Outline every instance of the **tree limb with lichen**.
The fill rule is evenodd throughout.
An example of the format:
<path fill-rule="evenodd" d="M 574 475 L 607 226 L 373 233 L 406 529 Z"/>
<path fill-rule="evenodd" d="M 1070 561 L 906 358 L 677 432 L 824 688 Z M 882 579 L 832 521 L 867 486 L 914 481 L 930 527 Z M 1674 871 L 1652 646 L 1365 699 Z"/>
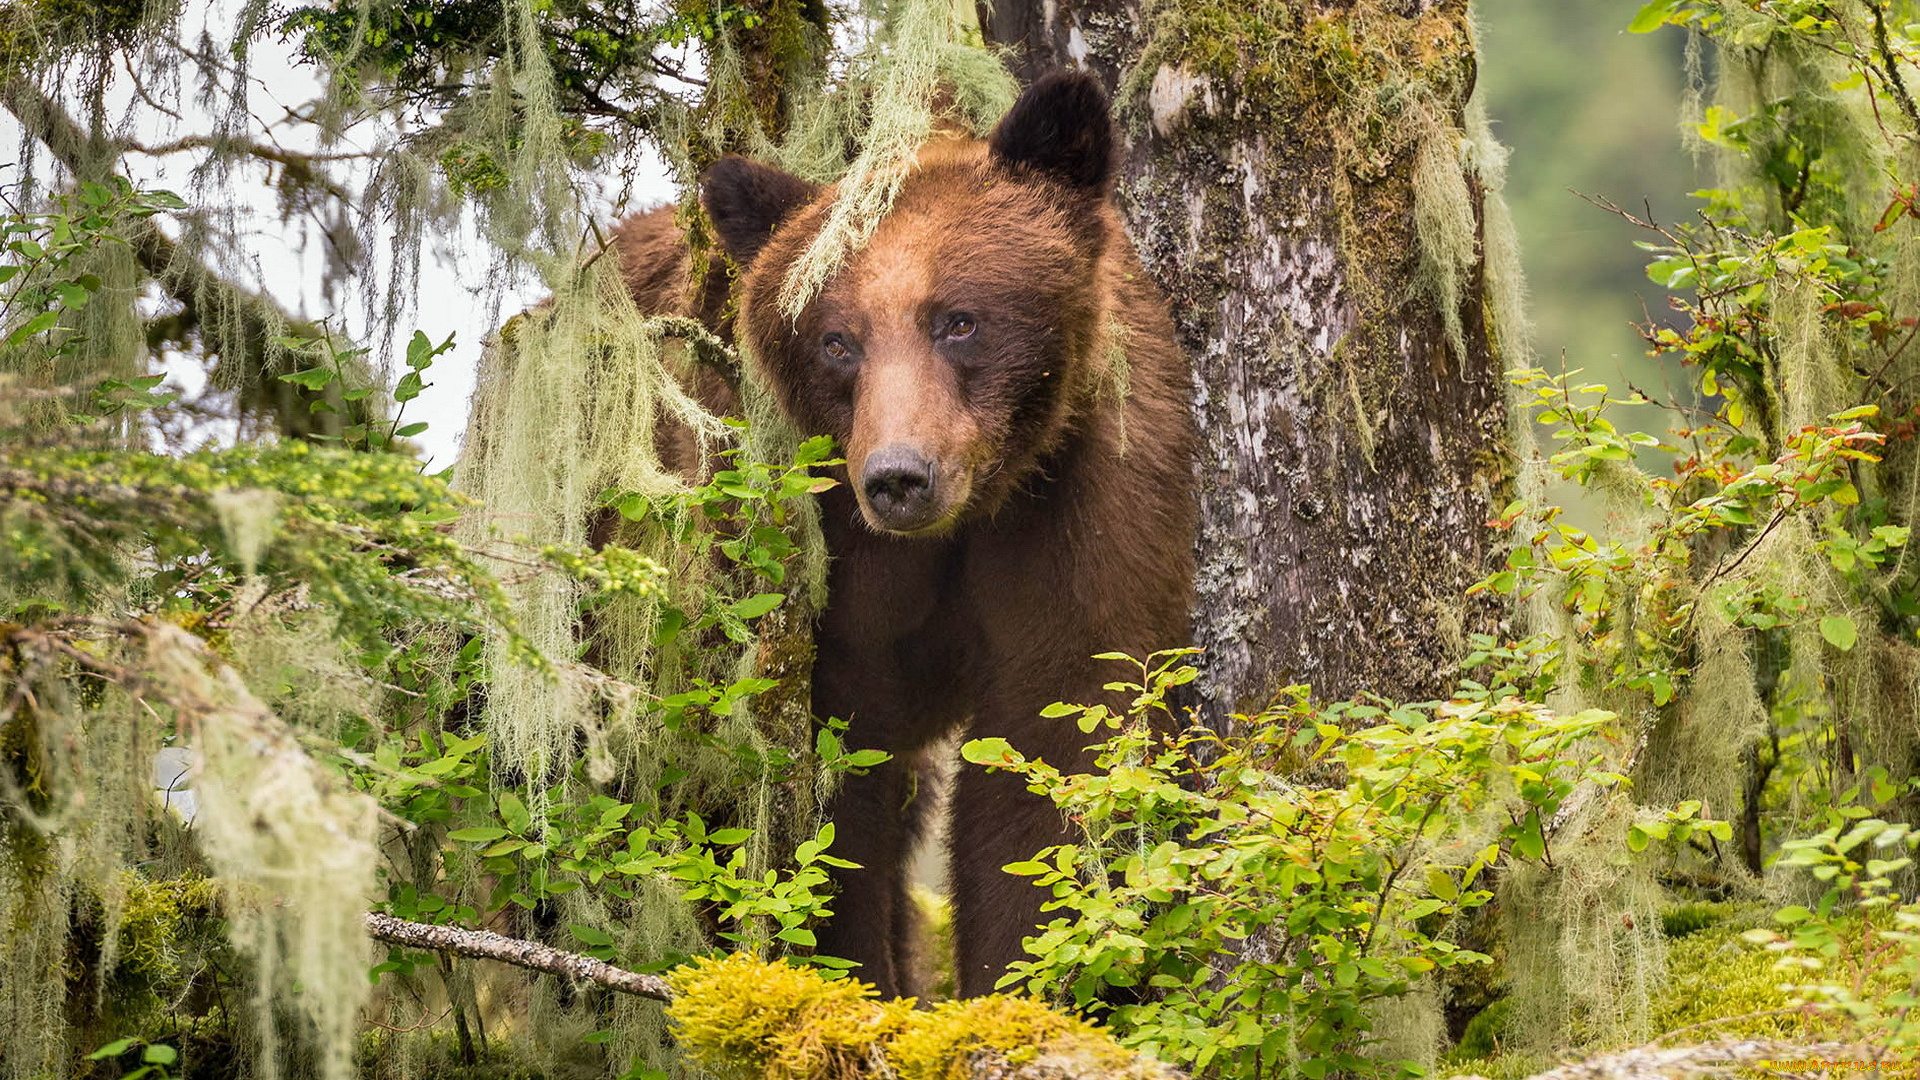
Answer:
<path fill-rule="evenodd" d="M 605 987 L 618 992 L 663 1001 L 673 1001 L 673 989 L 665 978 L 627 970 L 594 958 L 487 931 L 413 922 L 377 913 L 368 913 L 365 917 L 368 934 L 376 940 L 395 945 L 477 959 L 490 960 Z"/>
<path fill-rule="evenodd" d="M 359 403 L 335 403 L 336 412 L 316 414 L 311 405 L 315 394 L 272 378 L 282 370 L 290 370 L 288 350 L 274 343 L 279 336 L 333 336 L 314 324 L 290 314 L 269 297 L 232 282 L 186 252 L 151 220 L 140 223 L 128 243 L 139 265 L 183 311 L 171 321 L 183 327 L 171 336 L 179 337 L 196 328 L 207 352 L 218 354 L 227 370 L 217 381 L 231 389 L 250 389 L 257 407 L 275 416 L 282 435 L 301 437 L 317 432 L 333 434 L 340 427 L 366 419 Z M 45 146 L 68 173 L 82 178 L 113 171 L 122 155 L 142 148 L 102 133 L 89 133 L 69 115 L 54 96 L 18 72 L 0 73 L 0 106 L 13 115 L 31 137 Z"/>

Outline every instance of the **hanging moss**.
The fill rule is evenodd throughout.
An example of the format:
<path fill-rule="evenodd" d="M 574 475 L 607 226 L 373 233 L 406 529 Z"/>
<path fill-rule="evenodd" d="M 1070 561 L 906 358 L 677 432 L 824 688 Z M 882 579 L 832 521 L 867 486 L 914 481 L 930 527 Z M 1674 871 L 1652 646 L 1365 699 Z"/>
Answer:
<path fill-rule="evenodd" d="M 352 1052 L 367 991 L 368 949 L 351 945 L 364 939 L 362 916 L 374 897 L 376 806 L 368 796 L 350 791 L 306 754 L 290 731 L 223 665 L 210 670 L 204 646 L 181 630 L 163 627 L 152 634 L 146 661 L 155 678 L 174 688 L 178 720 L 200 757 L 196 789 L 202 812 L 194 819 L 199 844 L 223 885 L 232 941 L 251 955 L 258 968 L 260 1043 L 257 1074 L 268 1080 L 281 1075 L 276 1013 L 291 1005 L 311 1027 L 291 1034 L 293 1043 L 309 1045 L 325 1080 L 344 1080 L 352 1074 Z"/>
<path fill-rule="evenodd" d="M 934 132 L 936 101 L 945 86 L 961 87 L 953 99 L 963 121 L 979 131 L 1013 103 L 1013 80 L 975 50 L 958 45 L 952 0 L 898 0 L 888 8 L 885 64 L 876 71 L 867 127 L 838 187 L 834 202 L 821 229 L 790 270 L 779 294 L 779 306 L 790 318 L 797 317 L 846 258 L 860 249 L 890 206 L 913 166 L 919 149 Z"/>
<path fill-rule="evenodd" d="M 1558 831 L 1552 843 L 1553 866 L 1517 865 L 1507 873 L 1497 889 L 1506 953 L 1507 999 L 1512 1002 L 1509 1025 L 1518 1045 L 1532 1053 L 1552 1056 L 1574 1047 L 1623 1047 L 1643 1042 L 1654 1033 L 1648 1008 L 1666 977 L 1666 939 L 1661 931 L 1660 915 L 1664 894 L 1646 860 L 1632 858 L 1626 847 L 1626 829 L 1636 810 L 1630 799 L 1618 795 L 1596 801 Z"/>

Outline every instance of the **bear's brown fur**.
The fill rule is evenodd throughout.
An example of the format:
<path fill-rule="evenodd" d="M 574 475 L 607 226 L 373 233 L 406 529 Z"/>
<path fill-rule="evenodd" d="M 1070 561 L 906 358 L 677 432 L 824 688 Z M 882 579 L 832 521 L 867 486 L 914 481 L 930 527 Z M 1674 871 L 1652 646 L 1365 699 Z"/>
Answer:
<path fill-rule="evenodd" d="M 1087 737 L 1070 721 L 1039 716 L 1049 702 L 1104 700 L 1113 669 L 1090 658 L 1109 649 L 1141 655 L 1187 642 L 1194 522 L 1189 368 L 1178 351 L 1164 300 L 1146 281 L 1111 203 L 1113 136 L 1104 92 L 1088 77 L 1063 73 L 1032 86 L 986 142 L 948 137 L 930 142 L 872 239 L 832 277 L 795 320 L 781 314 L 776 297 L 791 267 L 820 228 L 836 194 L 738 157 L 719 162 L 703 180 L 702 198 L 726 252 L 741 266 L 737 327 L 728 325 L 717 288 L 693 295 L 679 231 L 664 211 L 628 220 L 617 233 L 621 257 L 642 310 L 697 314 L 720 332 L 740 334 L 789 416 L 807 434 L 832 434 L 848 462 L 821 504 L 830 559 L 828 605 L 817 625 L 813 712 L 851 721 L 850 744 L 892 751 L 892 762 L 846 781 L 830 812 L 839 829 L 835 853 L 864 867 L 841 873 L 834 916 L 819 934 L 819 951 L 860 961 L 859 975 L 890 995 L 906 988 L 914 922 L 904 874 L 927 799 L 916 797 L 928 747 L 965 724 L 973 737 L 1002 736 L 1023 752 L 1069 768 L 1085 765 Z M 1012 775 L 964 768 L 953 790 L 951 850 L 959 989 L 966 995 L 988 992 L 1041 920 L 1042 891 L 1001 869 L 1069 836 L 1059 813 Z M 1122 398 L 1107 380 L 1112 349 L 1124 348 L 1129 390 Z"/>

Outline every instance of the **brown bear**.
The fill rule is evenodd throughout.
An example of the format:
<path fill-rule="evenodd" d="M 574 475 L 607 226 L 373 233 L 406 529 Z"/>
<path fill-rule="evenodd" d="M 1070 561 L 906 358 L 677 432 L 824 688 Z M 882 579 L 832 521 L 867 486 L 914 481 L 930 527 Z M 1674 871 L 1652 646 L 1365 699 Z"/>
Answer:
<path fill-rule="evenodd" d="M 821 505 L 830 561 L 828 603 L 816 627 L 813 712 L 850 720 L 850 744 L 890 750 L 894 760 L 846 782 L 829 810 L 838 827 L 835 853 L 862 865 L 839 875 L 835 915 L 819 933 L 819 952 L 859 961 L 857 974 L 890 995 L 904 992 L 915 928 L 905 872 L 928 799 L 917 797 L 929 747 L 961 727 L 1069 768 L 1086 765 L 1086 737 L 1071 720 L 1041 717 L 1048 703 L 1101 701 L 1115 669 L 1090 657 L 1112 649 L 1142 655 L 1187 642 L 1196 519 L 1189 368 L 1176 345 L 1165 301 L 1146 280 L 1111 202 L 1115 144 L 1107 97 L 1093 78 L 1062 72 L 1028 88 L 986 141 L 939 137 L 925 145 L 886 217 L 795 319 L 782 315 L 777 297 L 791 267 L 821 228 L 837 192 L 742 158 L 723 159 L 703 177 L 701 197 L 725 253 L 742 268 L 735 320 L 723 320 L 719 286 L 689 296 L 680 236 L 662 211 L 625 222 L 618 238 L 624 267 L 643 310 L 693 312 L 745 342 L 788 416 L 807 434 L 833 435 L 847 463 Z M 965 767 L 952 792 L 951 863 L 959 992 L 987 993 L 1042 920 L 1043 891 L 1000 868 L 1069 837 L 1060 813 L 1015 776 Z M 1109 370 L 1115 348 L 1124 349 L 1126 393 L 1115 393 Z"/>

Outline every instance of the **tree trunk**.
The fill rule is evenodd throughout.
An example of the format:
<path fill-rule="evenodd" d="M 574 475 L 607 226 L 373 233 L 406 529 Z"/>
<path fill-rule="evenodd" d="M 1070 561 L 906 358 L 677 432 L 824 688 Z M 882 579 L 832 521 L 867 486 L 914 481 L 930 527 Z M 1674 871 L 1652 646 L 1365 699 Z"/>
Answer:
<path fill-rule="evenodd" d="M 980 0 L 988 38 L 1015 47 L 1023 80 L 1060 65 L 1091 68 L 1107 80 L 1128 139 L 1118 197 L 1146 267 L 1171 298 L 1177 328 L 1195 366 L 1202 524 L 1195 622 L 1197 643 L 1206 647 L 1203 714 L 1217 725 L 1227 712 L 1258 708 L 1287 684 L 1309 681 L 1322 699 L 1369 691 L 1411 700 L 1445 693 L 1468 632 L 1495 630 L 1501 607 L 1463 592 L 1496 567 L 1499 544 L 1485 524 L 1504 504 L 1510 484 L 1502 369 L 1523 361 L 1510 245 L 1485 243 L 1488 182 L 1497 190 L 1500 154 L 1468 108 L 1476 68 L 1466 0 L 1361 0 L 1251 4 L 1222 0 Z"/>

